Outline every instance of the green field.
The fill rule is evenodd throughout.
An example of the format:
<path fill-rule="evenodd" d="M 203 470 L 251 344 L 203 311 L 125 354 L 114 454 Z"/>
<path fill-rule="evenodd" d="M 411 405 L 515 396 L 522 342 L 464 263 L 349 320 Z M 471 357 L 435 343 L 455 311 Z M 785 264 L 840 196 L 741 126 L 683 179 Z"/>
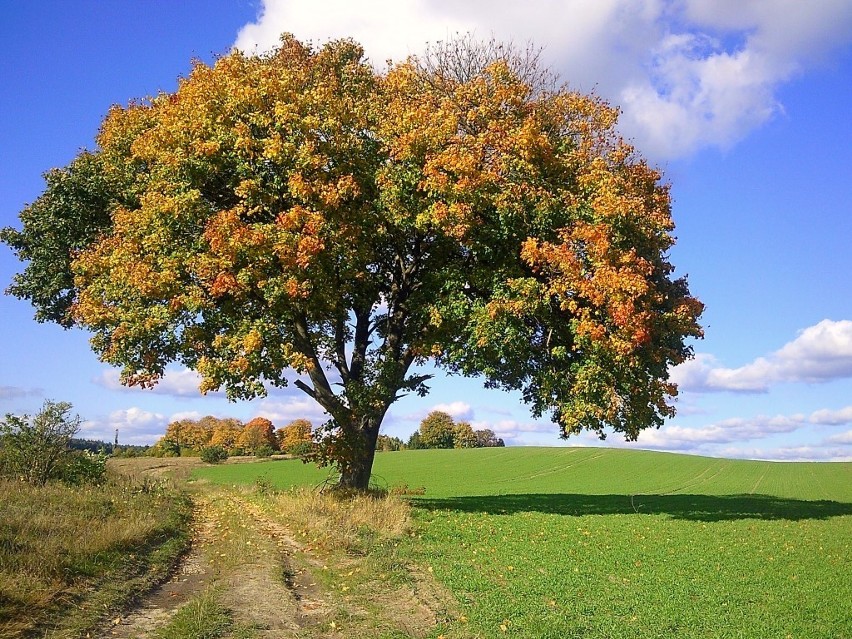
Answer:
<path fill-rule="evenodd" d="M 497 449 L 408 451 L 378 454 L 373 476 L 380 486 L 426 487 L 424 495 L 412 497 L 417 528 L 400 549 L 401 557 L 433 573 L 458 599 L 462 613 L 434 634 L 449 637 L 533 637 L 642 638 L 655 637 L 852 638 L 852 463 L 777 463 L 727 460 L 647 452 L 584 448 L 509 448 Z M 259 476 L 276 487 L 321 483 L 329 474 L 295 460 L 203 468 L 196 477 L 228 484 L 254 483 Z"/>

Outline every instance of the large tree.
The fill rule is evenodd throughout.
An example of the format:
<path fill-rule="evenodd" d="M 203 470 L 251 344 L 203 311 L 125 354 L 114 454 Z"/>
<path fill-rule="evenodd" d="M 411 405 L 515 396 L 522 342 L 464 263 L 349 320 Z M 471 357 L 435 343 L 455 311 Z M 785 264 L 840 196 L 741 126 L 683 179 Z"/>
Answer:
<path fill-rule="evenodd" d="M 343 39 L 315 49 L 286 35 L 279 50 L 259 57 L 233 52 L 209 66 L 198 62 L 176 91 L 110 110 L 97 137 L 97 147 L 48 175 L 46 192 L 22 212 L 23 230 L 5 229 L 1 236 L 27 264 L 9 291 L 34 303 L 37 318 L 91 330 L 93 348 L 103 361 L 122 367 L 123 383 L 152 386 L 175 360 L 202 374 L 202 392 L 223 387 L 231 399 L 251 398 L 290 381 L 329 412 L 318 459 L 338 465 L 344 487 L 367 487 L 380 425 L 388 408 L 404 393 L 426 393 L 429 376 L 415 371 L 428 361 L 450 373 L 483 377 L 487 386 L 518 391 L 536 416 L 549 414 L 565 436 L 588 428 L 603 435 L 607 427 L 631 439 L 674 413 L 667 401 L 676 393 L 667 370 L 692 355 L 685 339 L 700 336 L 701 303 L 691 296 L 684 279 L 674 279 L 667 254 L 674 242 L 669 191 L 659 175 L 615 132 L 617 111 L 599 99 L 543 83 L 533 60 L 509 49 L 458 42 L 377 72 L 365 61 L 359 45 Z"/>

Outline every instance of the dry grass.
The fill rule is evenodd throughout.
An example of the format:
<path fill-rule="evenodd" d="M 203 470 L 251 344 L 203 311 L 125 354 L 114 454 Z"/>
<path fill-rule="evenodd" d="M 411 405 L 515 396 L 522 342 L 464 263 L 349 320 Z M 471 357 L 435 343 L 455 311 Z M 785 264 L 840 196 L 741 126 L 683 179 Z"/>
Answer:
<path fill-rule="evenodd" d="M 113 458 L 108 461 L 108 470 L 115 476 L 121 476 L 129 478 L 135 481 L 147 480 L 151 481 L 156 480 L 166 481 L 171 485 L 185 481 L 195 469 L 206 465 L 197 457 L 182 457 L 168 458 L 140 457 L 138 458 Z"/>
<path fill-rule="evenodd" d="M 189 504 L 183 499 L 153 484 L 141 485 L 121 479 L 100 487 L 69 487 L 59 484 L 36 487 L 18 482 L 0 482 L 0 601 L 0 639 L 16 637 L 47 622 L 72 616 L 84 627 L 156 575 L 163 574 L 184 548 L 188 535 Z"/>
<path fill-rule="evenodd" d="M 288 558 L 296 574 L 307 572 L 321 594 L 314 597 L 324 602 L 324 621 L 308 636 L 419 637 L 431 636 L 451 618 L 455 617 L 456 602 L 448 592 L 437 584 L 430 573 L 421 571 L 400 560 L 399 547 L 412 532 L 410 504 L 398 496 L 346 494 L 313 490 L 305 488 L 275 493 L 264 481 L 253 491 L 247 490 L 235 499 L 241 512 L 259 521 L 266 520 L 265 527 L 280 539 L 285 535 L 292 553 Z"/>
<path fill-rule="evenodd" d="M 377 543 L 402 537 L 408 531 L 410 524 L 410 505 L 405 501 L 395 496 L 377 497 L 366 495 L 341 495 L 302 488 L 268 495 L 266 509 L 281 521 L 287 522 L 289 527 L 311 541 L 313 546 L 341 549 L 351 553 L 361 554 Z"/>

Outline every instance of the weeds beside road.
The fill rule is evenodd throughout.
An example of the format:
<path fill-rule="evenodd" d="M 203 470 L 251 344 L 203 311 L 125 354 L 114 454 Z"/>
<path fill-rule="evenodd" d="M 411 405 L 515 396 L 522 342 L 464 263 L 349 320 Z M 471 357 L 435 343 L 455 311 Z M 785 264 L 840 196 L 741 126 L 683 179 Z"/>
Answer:
<path fill-rule="evenodd" d="M 36 486 L 23 482 L 5 481 L 0 482 L 0 605 L 0 639 L 54 632 L 56 636 L 74 636 L 91 626 L 117 605 L 149 589 L 152 584 L 166 576 L 188 545 L 191 506 L 188 499 L 162 482 L 137 481 L 124 477 L 116 477 L 102 486 L 71 487 L 58 483 Z"/>

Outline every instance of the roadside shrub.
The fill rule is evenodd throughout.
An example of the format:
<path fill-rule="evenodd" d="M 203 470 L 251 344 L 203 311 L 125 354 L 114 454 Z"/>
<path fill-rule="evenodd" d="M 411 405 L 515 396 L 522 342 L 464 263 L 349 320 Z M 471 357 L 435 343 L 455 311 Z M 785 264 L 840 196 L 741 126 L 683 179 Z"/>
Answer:
<path fill-rule="evenodd" d="M 286 451 L 288 454 L 296 456 L 303 456 L 309 454 L 313 448 L 313 444 L 310 442 L 300 442 L 290 446 Z"/>
<path fill-rule="evenodd" d="M 5 419 L 0 422 L 0 447 L 3 456 L 2 469 L 6 475 L 17 478 L 36 485 L 43 485 L 50 479 L 56 479 L 64 462 L 70 454 L 69 443 L 79 429 L 81 421 L 79 415 L 71 416 L 72 404 L 65 402 L 55 402 L 46 399 L 41 409 L 35 416 L 7 414 Z"/>
<path fill-rule="evenodd" d="M 254 483 L 255 489 L 258 493 L 258 494 L 265 495 L 271 494 L 275 492 L 274 486 L 267 476 L 261 475 L 256 478 Z"/>
<path fill-rule="evenodd" d="M 96 454 L 87 451 L 74 451 L 66 456 L 58 472 L 58 479 L 69 485 L 79 486 L 85 484 L 92 484 L 101 485 L 106 479 L 106 466 L 107 456 L 103 451 Z"/>
<path fill-rule="evenodd" d="M 214 464 L 227 460 L 229 455 L 226 450 L 220 446 L 209 446 L 202 449 L 200 456 L 202 461 L 210 464 Z"/>
<path fill-rule="evenodd" d="M 275 452 L 273 448 L 268 445 L 262 445 L 255 449 L 255 456 L 259 458 L 267 458 L 271 456 Z"/>

